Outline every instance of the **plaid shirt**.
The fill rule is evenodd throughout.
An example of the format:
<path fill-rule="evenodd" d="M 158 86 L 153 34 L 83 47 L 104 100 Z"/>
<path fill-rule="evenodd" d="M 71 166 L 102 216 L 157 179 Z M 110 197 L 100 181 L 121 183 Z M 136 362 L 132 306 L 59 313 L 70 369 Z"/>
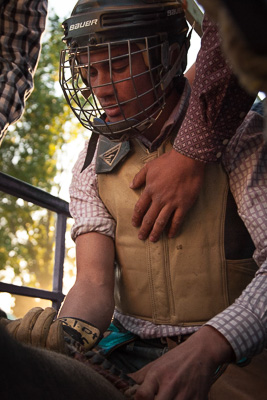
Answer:
<path fill-rule="evenodd" d="M 25 102 L 33 90 L 33 77 L 37 64 L 40 51 L 40 40 L 45 27 L 47 11 L 47 0 L 0 0 L 0 90 L 1 94 L 0 109 L 0 145 L 2 141 L 9 125 L 18 120 L 21 116 L 25 106 Z"/>

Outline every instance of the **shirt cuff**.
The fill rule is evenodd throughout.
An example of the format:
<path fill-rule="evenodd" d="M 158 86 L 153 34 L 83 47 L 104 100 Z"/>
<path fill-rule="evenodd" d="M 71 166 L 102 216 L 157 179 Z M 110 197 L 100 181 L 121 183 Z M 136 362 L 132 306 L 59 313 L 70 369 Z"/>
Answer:
<path fill-rule="evenodd" d="M 245 357 L 249 358 L 259 353 L 264 349 L 265 343 L 265 330 L 260 320 L 250 311 L 242 306 L 235 303 L 206 323 L 206 325 L 211 326 L 220 332 L 228 341 L 232 347 L 235 354 L 237 362 Z"/>
<path fill-rule="evenodd" d="M 179 135 L 174 142 L 173 148 L 178 152 L 190 158 L 206 163 L 210 163 L 219 162 L 224 152 L 226 147 L 229 142 L 229 138 L 220 139 L 218 136 L 217 140 L 209 139 L 205 133 L 205 129 L 203 129 L 201 133 L 199 128 L 196 129 L 197 135 L 191 135 L 191 132 L 185 131 L 184 135 Z"/>
<path fill-rule="evenodd" d="M 115 225 L 116 227 L 115 221 L 111 220 L 112 219 L 105 221 L 107 222 L 105 224 L 101 218 L 89 218 L 88 220 L 84 220 L 84 219 L 81 221 L 78 219 L 75 220 L 74 224 L 71 229 L 71 237 L 74 242 L 75 242 L 78 236 L 91 232 L 95 232 L 111 237 L 113 240 L 115 237 Z"/>

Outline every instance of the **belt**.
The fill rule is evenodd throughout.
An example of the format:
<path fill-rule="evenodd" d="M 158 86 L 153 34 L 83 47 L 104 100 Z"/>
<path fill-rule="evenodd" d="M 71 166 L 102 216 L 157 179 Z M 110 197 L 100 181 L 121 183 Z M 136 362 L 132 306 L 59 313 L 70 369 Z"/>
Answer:
<path fill-rule="evenodd" d="M 184 335 L 178 335 L 167 337 L 156 338 L 146 339 L 141 339 L 140 337 L 136 336 L 134 343 L 138 342 L 138 345 L 143 346 L 150 346 L 160 348 L 164 348 L 169 347 L 167 348 L 171 349 L 175 347 L 181 343 L 187 340 L 191 335 L 192 334 L 186 334 Z M 116 318 L 114 318 L 113 323 L 118 329 L 121 332 L 128 332 L 121 324 Z"/>
<path fill-rule="evenodd" d="M 157 338 L 147 339 L 137 339 L 138 343 L 142 346 L 151 346 L 161 348 L 169 347 L 167 348 L 171 349 L 175 347 L 188 339 L 191 335 L 192 334 L 187 334 L 185 335 L 179 335 L 168 337 Z"/>

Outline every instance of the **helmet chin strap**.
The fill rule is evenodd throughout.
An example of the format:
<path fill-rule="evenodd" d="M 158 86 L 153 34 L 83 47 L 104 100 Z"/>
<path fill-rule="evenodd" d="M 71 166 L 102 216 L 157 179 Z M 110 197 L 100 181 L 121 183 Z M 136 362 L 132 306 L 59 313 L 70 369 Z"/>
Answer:
<path fill-rule="evenodd" d="M 105 114 L 100 118 L 95 118 L 93 124 L 94 128 L 99 134 L 107 137 L 114 142 L 118 141 L 119 142 L 125 141 L 129 139 L 140 135 L 154 123 L 156 119 L 152 118 L 147 119 L 143 122 L 138 121 L 137 119 L 131 118 L 124 120 L 116 122 L 107 122 L 104 120 Z"/>
<path fill-rule="evenodd" d="M 146 122 L 140 125 L 139 121 L 135 119 L 124 120 L 115 123 L 105 122 L 105 114 L 103 114 L 101 118 L 95 118 L 93 123 L 94 129 L 92 132 L 88 145 L 86 157 L 82 168 L 80 172 L 82 173 L 91 163 L 95 152 L 99 137 L 100 134 L 115 142 L 120 142 L 127 141 L 131 137 L 135 137 L 141 134 L 142 130 L 146 130 L 148 122 L 149 122 L 150 126 L 153 122 L 146 121 Z M 112 131 L 112 128 L 117 130 L 115 132 Z M 138 128 L 134 126 L 139 124 Z"/>
<path fill-rule="evenodd" d="M 187 51 L 190 45 L 190 41 L 192 33 L 193 27 L 192 27 L 186 39 L 179 52 L 179 55 L 171 68 L 162 80 L 161 85 L 162 90 L 165 91 L 171 83 L 178 72 L 181 66 L 182 61 L 184 58 L 185 54 L 187 54 Z M 179 46 L 177 43 L 177 47 L 179 48 Z"/>

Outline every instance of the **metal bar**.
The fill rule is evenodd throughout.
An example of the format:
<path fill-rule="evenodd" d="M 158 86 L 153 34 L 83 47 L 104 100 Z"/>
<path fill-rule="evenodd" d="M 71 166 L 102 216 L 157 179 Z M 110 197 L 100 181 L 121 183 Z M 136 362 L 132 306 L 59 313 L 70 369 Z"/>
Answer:
<path fill-rule="evenodd" d="M 21 198 L 34 204 L 38 205 L 43 208 L 53 211 L 57 214 L 55 252 L 53 278 L 53 291 L 44 290 L 22 286 L 18 286 L 11 284 L 0 282 L 0 292 L 7 292 L 11 294 L 15 294 L 24 296 L 41 298 L 52 301 L 52 306 L 58 311 L 65 296 L 62 292 L 63 282 L 64 261 L 65 251 L 65 240 L 66 224 L 67 218 L 71 216 L 69 212 L 69 206 L 67 202 L 29 184 L 6 174 L 0 172 L 0 190 L 17 198 Z"/>
<path fill-rule="evenodd" d="M 0 190 L 15 197 L 20 198 L 33 203 L 42 207 L 48 209 L 57 213 L 61 213 L 67 216 L 67 217 L 71 217 L 69 210 L 69 206 L 67 202 L 48 193 L 25 182 L 19 180 L 13 177 L 6 174 L 0 172 Z"/>
<path fill-rule="evenodd" d="M 64 298 L 63 294 L 59 292 L 54 292 L 28 287 L 22 286 L 18 286 L 11 284 L 0 282 L 0 292 L 7 292 L 11 294 L 15 294 L 19 295 L 44 299 L 58 302 L 62 302 Z"/>
<path fill-rule="evenodd" d="M 53 291 L 58 292 L 62 292 L 63 282 L 63 273 L 65 253 L 65 240 L 66 224 L 66 220 L 67 220 L 66 216 L 62 214 L 57 214 L 56 233 L 55 256 L 54 266 L 53 281 Z"/>

